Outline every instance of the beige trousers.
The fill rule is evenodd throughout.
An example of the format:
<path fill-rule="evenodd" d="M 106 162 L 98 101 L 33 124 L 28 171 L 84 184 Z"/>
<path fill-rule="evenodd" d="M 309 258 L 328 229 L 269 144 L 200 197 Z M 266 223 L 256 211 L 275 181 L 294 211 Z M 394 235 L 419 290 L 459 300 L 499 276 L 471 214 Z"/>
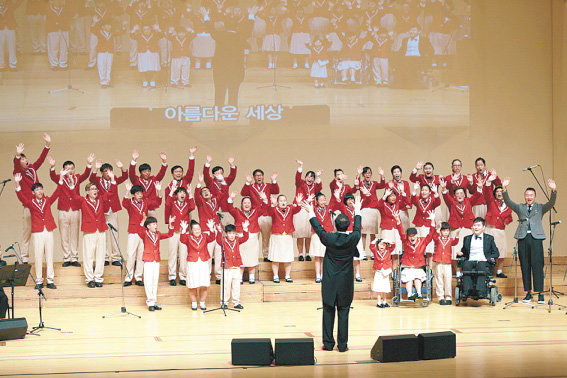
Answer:
<path fill-rule="evenodd" d="M 80 225 L 80 210 L 70 210 L 68 211 L 59 211 L 58 216 L 59 229 L 61 238 L 61 245 L 63 253 L 63 260 L 66 262 L 78 261 L 78 249 Z"/>
<path fill-rule="evenodd" d="M 137 281 L 142 281 L 143 275 L 143 263 L 142 259 L 143 251 L 143 242 L 138 234 L 129 233 L 127 241 L 126 262 L 126 271 L 125 282 L 131 282 L 133 278 Z"/>
<path fill-rule="evenodd" d="M 152 306 L 156 305 L 157 301 L 157 293 L 159 277 L 160 267 L 160 262 L 154 261 L 150 262 L 143 262 L 143 272 L 144 286 L 147 299 L 146 302 L 147 306 Z"/>
<path fill-rule="evenodd" d="M 227 304 L 232 295 L 233 304 L 236 305 L 240 303 L 240 285 L 241 275 L 239 267 L 233 267 L 224 269 L 224 281 L 221 280 L 221 284 L 224 288 L 224 299 L 221 292 L 221 301 L 225 304 Z"/>
<path fill-rule="evenodd" d="M 53 252 L 53 245 L 54 241 L 53 236 L 53 232 L 45 229 L 41 232 L 36 232 L 32 233 L 31 238 L 33 242 L 35 263 L 36 280 L 39 284 L 43 283 L 43 274 L 42 270 L 44 255 L 47 269 L 46 279 L 48 284 L 54 282 Z"/>
<path fill-rule="evenodd" d="M 177 275 L 177 271 L 178 259 L 179 261 L 179 280 L 187 280 L 187 253 L 188 255 L 187 247 L 184 243 L 180 242 L 180 233 L 176 231 L 171 238 L 169 238 L 168 270 L 168 279 L 172 280 L 176 279 Z"/>
<path fill-rule="evenodd" d="M 105 234 L 98 231 L 91 233 L 84 233 L 83 238 L 83 265 L 86 283 L 93 281 L 99 283 L 103 283 L 103 281 L 105 250 Z"/>
<path fill-rule="evenodd" d="M 119 233 L 114 231 L 109 228 L 106 234 L 106 246 L 107 246 L 105 257 L 105 261 L 120 261 L 120 257 L 119 248 L 117 242 L 119 239 Z M 118 217 L 118 213 L 112 212 L 105 214 L 105 218 L 107 222 L 111 224 L 117 230 L 119 230 Z M 110 243 L 110 250 L 108 247 Z"/>
<path fill-rule="evenodd" d="M 452 299 L 452 268 L 451 264 L 434 263 L 435 288 L 437 297 L 439 300 L 444 299 Z"/>

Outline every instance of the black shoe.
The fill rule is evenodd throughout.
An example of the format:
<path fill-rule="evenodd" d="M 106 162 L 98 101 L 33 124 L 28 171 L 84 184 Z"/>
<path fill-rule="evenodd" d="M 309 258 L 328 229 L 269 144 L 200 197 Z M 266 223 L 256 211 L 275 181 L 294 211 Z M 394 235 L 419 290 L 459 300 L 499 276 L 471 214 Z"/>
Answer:
<path fill-rule="evenodd" d="M 321 283 L 322 282 L 321 278 L 316 278 L 315 283 Z"/>
<path fill-rule="evenodd" d="M 334 346 L 323 345 L 322 350 L 328 351 L 332 351 L 334 347 Z"/>
<path fill-rule="evenodd" d="M 383 308 L 389 308 L 390 306 L 386 303 L 384 303 L 383 306 Z"/>
<path fill-rule="evenodd" d="M 285 278 L 285 281 L 288 283 L 293 283 L 293 280 L 290 278 Z"/>
<path fill-rule="evenodd" d="M 408 297 L 409 300 L 413 300 L 414 301 L 418 298 L 418 294 L 416 293 L 414 293 Z"/>
<path fill-rule="evenodd" d="M 249 280 L 249 284 L 252 284 L 250 285 L 255 284 L 255 280 Z"/>
<path fill-rule="evenodd" d="M 358 282 L 362 282 L 363 281 L 361 277 L 357 277 L 354 279 Z"/>
<path fill-rule="evenodd" d="M 240 283 L 240 285 L 243 285 L 243 280 L 241 280 Z"/>
<path fill-rule="evenodd" d="M 370 256 L 371 260 L 374 260 L 374 258 L 373 254 Z"/>
<path fill-rule="evenodd" d="M 215 282 L 215 284 L 220 285 L 221 284 L 221 280 L 219 279 L 218 278 Z"/>
<path fill-rule="evenodd" d="M 158 310 L 158 311 L 163 309 L 157 305 L 152 306 L 154 307 L 154 310 Z"/>
<path fill-rule="evenodd" d="M 169 282 L 170 285 L 172 286 L 176 286 L 177 284 L 175 280 L 173 279 L 172 278 Z"/>
<path fill-rule="evenodd" d="M 198 307 L 197 306 L 193 307 L 192 305 L 191 309 L 194 311 L 197 311 Z"/>
<path fill-rule="evenodd" d="M 46 287 L 49 289 L 57 289 L 56 285 L 53 283 L 47 283 Z"/>
<path fill-rule="evenodd" d="M 274 277 L 273 280 L 274 283 L 280 283 L 280 281 L 279 277 Z"/>
<path fill-rule="evenodd" d="M 442 298 L 439 302 L 440 305 L 447 305 L 447 302 L 443 299 Z"/>
<path fill-rule="evenodd" d="M 304 261 L 305 260 L 303 256 L 304 255 L 300 255 L 298 258 L 298 261 Z"/>
<path fill-rule="evenodd" d="M 29 261 L 25 261 L 21 264 L 26 265 L 30 264 L 27 262 Z"/>
<path fill-rule="evenodd" d="M 452 300 L 448 299 L 450 300 L 446 300 L 446 305 L 452 305 Z"/>
<path fill-rule="evenodd" d="M 148 309 L 150 311 L 155 311 L 155 306 L 149 306 Z"/>
<path fill-rule="evenodd" d="M 363 259 L 363 261 L 367 261 L 369 259 L 365 256 Z"/>
<path fill-rule="evenodd" d="M 179 284 L 183 286 L 186 286 L 186 280 L 179 280 Z"/>
<path fill-rule="evenodd" d="M 344 347 L 340 347 L 338 348 L 339 352 L 344 352 L 348 351 L 348 346 L 345 345 Z"/>
<path fill-rule="evenodd" d="M 91 282 L 88 282 L 87 286 L 90 288 L 95 288 L 96 286 L 95 282 L 93 281 L 89 281 Z"/>
<path fill-rule="evenodd" d="M 384 304 L 379 303 L 381 304 L 377 304 L 376 307 L 381 308 L 385 307 L 382 305 Z"/>
<path fill-rule="evenodd" d="M 136 280 L 135 285 L 140 286 L 142 286 L 143 288 L 144 284 L 143 281 L 137 281 Z"/>
<path fill-rule="evenodd" d="M 495 276 L 498 278 L 508 278 L 507 275 L 506 275 L 503 273 L 499 273 Z"/>
<path fill-rule="evenodd" d="M 103 284 L 100 282 L 95 282 L 95 286 L 98 287 L 103 287 Z"/>
<path fill-rule="evenodd" d="M 81 267 L 81 264 L 77 261 L 75 261 L 71 263 L 72 266 L 77 267 Z"/>
<path fill-rule="evenodd" d="M 71 266 L 71 262 L 67 261 L 63 263 L 62 266 L 65 267 Z"/>
<path fill-rule="evenodd" d="M 539 293 L 538 296 L 538 304 L 545 304 L 544 294 L 543 293 Z M 49 285 L 48 286 L 49 288 Z"/>
<path fill-rule="evenodd" d="M 268 259 L 270 258 L 265 257 L 264 260 L 264 262 L 270 262 L 272 261 Z"/>
<path fill-rule="evenodd" d="M 121 262 L 119 261 L 113 261 L 112 264 L 114 266 L 122 266 Z"/>
<path fill-rule="evenodd" d="M 226 304 L 221 304 L 221 309 L 227 309 L 228 307 L 228 305 Z"/>
<path fill-rule="evenodd" d="M 39 283 L 35 285 L 35 289 L 38 290 L 43 288 L 43 284 Z"/>
<path fill-rule="evenodd" d="M 132 285 L 132 282 L 130 281 L 125 281 L 123 284 L 124 287 L 127 287 Z"/>
<path fill-rule="evenodd" d="M 238 304 L 233 307 L 236 309 L 240 309 L 240 310 L 245 308 L 240 304 Z"/>
<path fill-rule="evenodd" d="M 524 302 L 522 303 L 530 303 L 533 297 L 532 296 L 531 292 L 528 292 L 525 297 L 522 301 Z"/>
<path fill-rule="evenodd" d="M 105 261 L 104 266 L 109 266 L 110 264 L 110 262 L 109 261 Z"/>
<path fill-rule="evenodd" d="M 306 255 L 305 260 L 306 261 L 312 261 L 312 257 L 311 259 L 310 255 Z"/>

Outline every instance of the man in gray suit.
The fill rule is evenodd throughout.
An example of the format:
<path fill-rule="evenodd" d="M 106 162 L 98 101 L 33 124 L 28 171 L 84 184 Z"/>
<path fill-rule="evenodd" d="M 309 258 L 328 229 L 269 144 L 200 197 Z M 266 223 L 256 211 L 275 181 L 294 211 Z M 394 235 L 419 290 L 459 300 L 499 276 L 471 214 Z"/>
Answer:
<path fill-rule="evenodd" d="M 546 204 L 536 203 L 536 189 L 529 187 L 525 190 L 524 195 L 525 204 L 517 204 L 511 200 L 507 191 L 507 187 L 510 182 L 510 178 L 506 177 L 503 182 L 504 200 L 507 206 L 511 208 L 518 216 L 519 220 L 519 225 L 514 236 L 518 241 L 518 252 L 521 266 L 523 285 L 527 295 L 522 302 L 529 303 L 532 298 L 532 275 L 533 277 L 533 287 L 534 291 L 538 292 L 538 303 L 545 304 L 543 292 L 544 288 L 544 280 L 543 267 L 544 263 L 543 242 L 546 237 L 542 222 L 543 215 L 555 205 L 557 193 L 556 182 L 552 179 L 547 180 L 547 184 L 551 191 L 551 198 Z"/>

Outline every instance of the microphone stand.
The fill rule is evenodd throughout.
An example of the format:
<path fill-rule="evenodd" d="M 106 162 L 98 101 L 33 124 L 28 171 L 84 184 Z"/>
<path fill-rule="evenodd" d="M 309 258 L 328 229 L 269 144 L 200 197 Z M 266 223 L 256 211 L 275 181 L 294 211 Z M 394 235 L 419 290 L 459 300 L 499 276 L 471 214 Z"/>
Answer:
<path fill-rule="evenodd" d="M 42 336 L 38 333 L 44 329 L 49 329 L 57 331 L 62 332 L 61 328 L 49 327 L 44 325 L 42 314 L 42 306 L 43 308 L 42 298 L 48 300 L 43 292 L 42 288 L 37 286 L 37 282 L 30 269 L 29 275 L 34 283 L 34 287 L 38 292 L 38 300 L 39 318 L 39 322 L 38 326 L 34 326 L 31 331 L 26 333 L 30 335 Z M 14 248 L 14 254 L 20 264 L 24 264 L 20 256 L 21 252 L 16 252 Z M 19 243 L 15 242 L 18 246 L 18 251 L 20 248 Z M 64 332 L 67 333 L 72 333 L 70 332 Z"/>
<path fill-rule="evenodd" d="M 69 41 L 70 35 L 70 31 L 67 32 L 67 38 L 64 34 L 60 37 L 64 40 L 67 51 L 68 58 L 67 75 L 67 86 L 65 87 L 49 90 L 48 93 L 52 94 L 69 91 L 76 93 L 84 94 L 86 92 L 83 90 L 73 86 L 71 79 L 71 74 L 72 64 L 75 63 L 75 55 L 71 51 Z M 90 43 L 88 41 L 88 45 L 90 49 Z M 90 42 L 90 35 L 89 36 L 89 40 Z M 62 30 L 61 33 L 64 33 Z"/>
<path fill-rule="evenodd" d="M 518 300 L 517 291 L 517 287 L 518 265 L 518 258 L 517 243 L 516 241 L 516 246 L 514 246 L 513 256 L 514 266 L 514 296 L 513 300 L 505 303 L 503 309 L 505 309 L 514 305 L 515 304 L 522 304 L 530 306 L 532 309 L 535 308 L 535 304 L 521 302 Z"/>
<path fill-rule="evenodd" d="M 115 232 L 117 232 L 114 227 L 107 223 L 109 226 L 111 234 L 113 238 L 116 243 L 120 257 L 120 263 L 121 261 L 120 269 L 121 273 L 120 276 L 121 278 L 120 283 L 121 289 L 122 305 L 120 311 L 115 312 L 107 315 L 103 315 L 102 318 L 109 318 L 114 316 L 120 314 L 130 315 L 138 318 L 142 317 L 138 315 L 128 311 L 125 304 L 124 287 L 123 283 L 124 281 L 124 269 L 125 261 L 118 242 Z"/>
<path fill-rule="evenodd" d="M 203 311 L 203 313 L 214 312 L 212 311 L 222 310 L 226 318 L 227 315 L 226 310 L 237 312 L 241 312 L 238 309 L 228 308 L 228 305 L 225 305 L 224 301 L 225 267 L 225 260 L 224 237 L 224 230 L 221 225 L 221 242 L 222 240 L 221 247 L 221 305 L 220 307 L 207 310 Z M 217 215 L 219 219 L 219 224 L 221 223 L 223 215 L 219 212 Z M 214 271 L 214 266 L 213 269 Z"/>

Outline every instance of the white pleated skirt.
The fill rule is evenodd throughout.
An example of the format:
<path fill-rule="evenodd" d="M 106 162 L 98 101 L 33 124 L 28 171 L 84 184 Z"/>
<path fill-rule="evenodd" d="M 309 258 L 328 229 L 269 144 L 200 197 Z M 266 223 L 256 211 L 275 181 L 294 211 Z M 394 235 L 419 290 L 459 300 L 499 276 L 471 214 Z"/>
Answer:
<path fill-rule="evenodd" d="M 248 240 L 244 243 L 240 245 L 240 251 L 242 262 L 242 267 L 255 267 L 258 265 L 259 249 L 259 233 L 249 233 Z"/>
<path fill-rule="evenodd" d="M 284 263 L 289 263 L 294 261 L 293 237 L 290 235 L 272 234 L 270 238 L 268 258 L 273 262 Z"/>
<path fill-rule="evenodd" d="M 186 283 L 188 288 L 192 289 L 200 287 L 206 287 L 210 286 L 210 272 L 209 261 L 202 261 L 199 259 L 195 262 L 187 262 L 187 279 Z"/>
<path fill-rule="evenodd" d="M 387 293 L 391 292 L 390 277 L 391 272 L 392 274 L 392 269 L 382 269 L 375 272 L 373 281 L 372 286 L 372 291 L 382 293 Z"/>

